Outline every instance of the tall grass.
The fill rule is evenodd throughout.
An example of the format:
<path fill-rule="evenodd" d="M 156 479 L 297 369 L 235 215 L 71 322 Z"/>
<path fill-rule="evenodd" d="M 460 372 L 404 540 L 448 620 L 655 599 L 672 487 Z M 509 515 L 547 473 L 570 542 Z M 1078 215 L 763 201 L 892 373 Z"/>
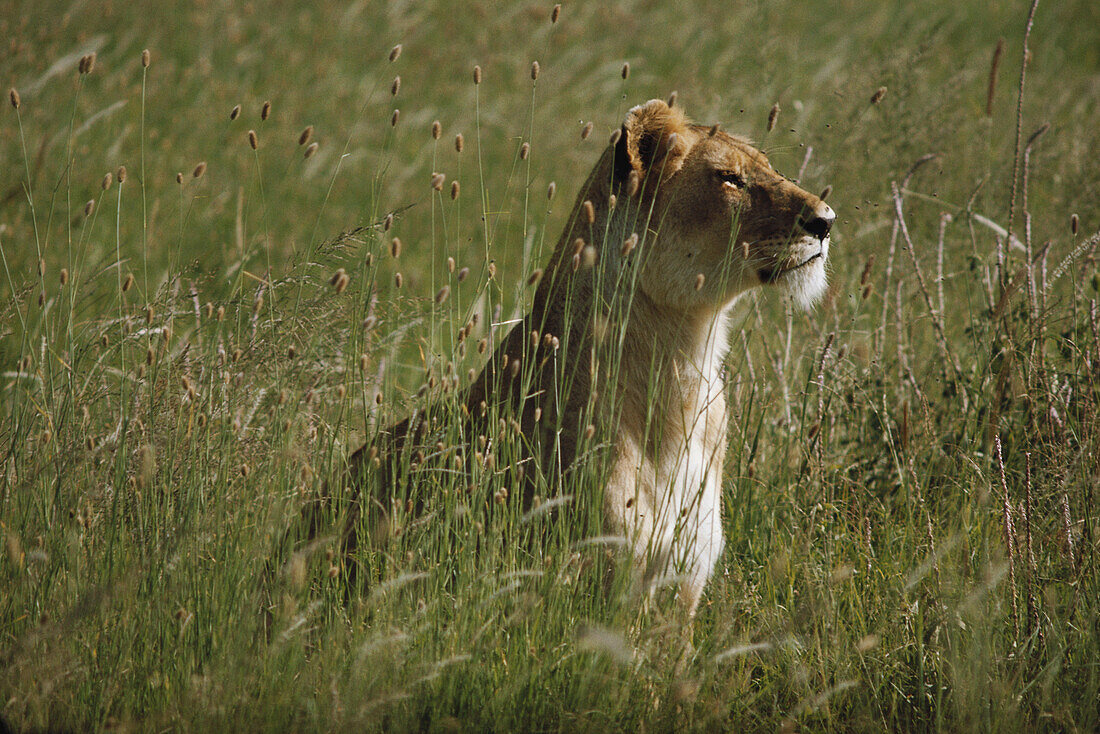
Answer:
<path fill-rule="evenodd" d="M 0 314 L 2 485 L 0 489 L 0 716 L 15 728 L 346 729 L 1096 729 L 1100 717 L 1096 489 L 1099 328 L 1096 264 L 1100 185 L 1088 154 L 1100 144 L 1094 49 L 1078 30 L 1098 20 L 1091 3 L 1039 5 L 1024 53 L 1026 10 L 951 3 L 879 4 L 823 16 L 794 3 L 680 9 L 565 7 L 552 25 L 549 7 L 507 10 L 360 6 L 298 10 L 165 7 L 165 28 L 148 27 L 130 7 L 94 10 L 45 2 L 21 6 L 8 22 L 13 49 L 0 65 L 21 99 L 0 120 Z M 427 405 L 449 406 L 530 296 L 524 280 L 548 255 L 577 189 L 628 106 L 676 89 L 690 116 L 756 137 L 778 168 L 828 197 L 837 213 L 830 293 L 808 314 L 762 294 L 742 299 L 728 365 L 731 424 L 725 487 L 726 552 L 692 628 L 685 633 L 666 598 L 641 606 L 624 577 L 602 578 L 615 541 L 598 537 L 595 472 L 530 513 L 510 494 L 515 431 L 498 420 L 475 460 L 427 457 L 410 491 L 432 498 L 426 516 L 394 511 L 401 533 L 385 548 L 361 554 L 358 576 L 326 537 L 303 547 L 283 540 L 300 511 L 367 436 Z M 440 451 L 478 438 L 443 420 Z M 80 57 L 96 52 L 91 73 L 77 74 Z"/>

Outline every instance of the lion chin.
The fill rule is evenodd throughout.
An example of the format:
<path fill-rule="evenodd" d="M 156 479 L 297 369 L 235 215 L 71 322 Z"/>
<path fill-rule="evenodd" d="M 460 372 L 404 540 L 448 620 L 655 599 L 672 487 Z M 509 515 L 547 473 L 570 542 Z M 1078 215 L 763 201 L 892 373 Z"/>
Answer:
<path fill-rule="evenodd" d="M 800 264 L 786 270 L 774 277 L 773 285 L 778 288 L 784 297 L 788 298 L 804 310 L 812 310 L 821 299 L 827 289 L 827 274 L 826 267 L 828 255 L 829 238 L 827 237 L 820 241 L 812 238 L 805 238 L 801 244 L 804 251 Z"/>

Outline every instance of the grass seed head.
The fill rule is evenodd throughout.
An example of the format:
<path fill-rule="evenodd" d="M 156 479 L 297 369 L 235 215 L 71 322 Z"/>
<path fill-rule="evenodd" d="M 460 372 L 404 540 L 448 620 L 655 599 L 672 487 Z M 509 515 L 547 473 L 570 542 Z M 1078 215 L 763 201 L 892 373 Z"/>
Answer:
<path fill-rule="evenodd" d="M 456 180 L 451 183 L 451 191 L 450 195 L 452 200 L 456 200 L 458 198 L 460 191 L 460 187 L 459 182 Z"/>
<path fill-rule="evenodd" d="M 250 129 L 247 135 L 249 145 L 253 151 L 258 149 L 258 137 L 255 131 Z"/>
<path fill-rule="evenodd" d="M 440 120 L 436 120 L 432 122 L 431 131 L 431 135 L 434 140 L 439 140 L 441 136 L 442 132 L 442 126 Z"/>
<path fill-rule="evenodd" d="M 119 184 L 125 183 L 127 176 L 127 170 L 125 166 L 120 166 L 117 170 L 116 174 Z"/>
<path fill-rule="evenodd" d="M 1071 214 L 1070 222 L 1070 226 L 1072 235 L 1077 236 L 1079 229 L 1079 217 L 1077 213 Z"/>
<path fill-rule="evenodd" d="M 11 104 L 14 109 L 19 110 L 21 103 L 21 99 L 19 94 L 17 90 L 13 87 L 9 89 L 9 99 Z"/>
<path fill-rule="evenodd" d="M 987 117 L 991 117 L 993 113 L 993 107 L 995 99 L 996 85 L 999 68 L 1005 47 L 1005 38 L 1000 38 L 997 43 L 993 52 L 988 83 L 987 92 L 986 108 L 985 113 Z"/>
<path fill-rule="evenodd" d="M 82 56 L 78 64 L 78 73 L 83 75 L 86 74 L 90 74 L 94 69 L 96 58 L 96 53 L 94 52 Z"/>
<path fill-rule="evenodd" d="M 449 286 L 443 286 L 436 294 L 434 300 L 437 305 L 442 305 L 446 301 L 449 296 L 450 290 Z"/>
<path fill-rule="evenodd" d="M 561 4 L 555 4 L 552 9 L 550 17 L 550 20 L 552 24 L 556 23 L 560 17 L 561 9 Z"/>
<path fill-rule="evenodd" d="M 389 231 L 392 227 L 394 219 L 393 212 L 387 213 L 383 220 L 383 231 L 385 232 Z"/>
<path fill-rule="evenodd" d="M 705 279 L 705 275 L 702 273 L 698 273 L 696 277 L 694 287 L 696 291 L 700 291 L 704 285 Z"/>
<path fill-rule="evenodd" d="M 628 176 L 627 189 L 628 198 L 636 195 L 640 188 L 640 175 L 637 170 L 632 170 Z"/>
<path fill-rule="evenodd" d="M 104 191 L 110 190 L 109 189 L 112 184 L 113 180 L 113 172 L 107 172 L 101 181 L 101 190 Z"/>
<path fill-rule="evenodd" d="M 263 102 L 261 109 L 260 117 L 261 121 L 266 121 L 270 115 L 271 111 L 271 102 L 268 100 Z"/>
<path fill-rule="evenodd" d="M 336 287 L 341 278 L 343 278 L 346 274 L 345 268 L 338 268 L 333 274 L 330 278 L 329 282 L 330 286 Z"/>
<path fill-rule="evenodd" d="M 887 92 L 887 86 L 880 86 L 873 94 L 870 99 L 870 104 L 874 105 L 880 103 L 885 96 Z"/>
<path fill-rule="evenodd" d="M 310 140 L 314 132 L 314 128 L 311 124 L 302 131 L 298 139 L 298 145 L 301 146 L 307 144 Z"/>
<path fill-rule="evenodd" d="M 624 62 L 621 69 L 621 76 L 623 80 L 629 79 L 630 71 L 630 66 L 629 62 Z"/>
<path fill-rule="evenodd" d="M 91 215 L 94 210 L 95 206 L 95 199 L 91 199 L 86 202 L 83 210 L 86 217 Z"/>
<path fill-rule="evenodd" d="M 430 183 L 433 190 L 438 191 L 442 191 L 446 178 L 444 173 L 436 172 L 432 174 Z"/>
<path fill-rule="evenodd" d="M 538 60 L 532 62 L 530 71 L 530 75 L 532 80 L 537 80 L 540 72 L 540 66 Z"/>
<path fill-rule="evenodd" d="M 395 287 L 399 289 L 402 288 L 403 282 L 403 278 L 401 273 L 397 272 L 394 276 L 394 283 Z"/>
<path fill-rule="evenodd" d="M 399 93 L 401 85 L 401 77 L 398 75 L 393 78 L 391 85 L 391 96 L 395 96 Z"/>
<path fill-rule="evenodd" d="M 146 48 L 141 53 L 141 64 L 143 68 L 149 68 L 151 61 L 151 55 L 150 50 Z"/>
<path fill-rule="evenodd" d="M 595 208 L 593 204 L 590 200 L 586 200 L 582 206 L 586 222 L 591 225 L 595 222 Z"/>
<path fill-rule="evenodd" d="M 127 292 L 133 287 L 135 279 L 132 273 L 128 273 L 124 279 L 121 288 L 122 292 Z"/>
<path fill-rule="evenodd" d="M 393 46 L 389 53 L 388 57 L 390 62 L 393 62 L 397 60 L 401 54 L 403 48 L 402 44 L 398 44 Z"/>
<path fill-rule="evenodd" d="M 455 149 L 457 153 L 462 153 L 464 148 L 464 136 L 460 133 L 455 136 Z"/>
<path fill-rule="evenodd" d="M 239 116 L 241 112 L 241 105 L 237 103 L 231 110 L 229 117 L 231 121 L 236 120 Z"/>
<path fill-rule="evenodd" d="M 395 259 L 399 259 L 402 249 L 402 242 L 400 238 L 394 237 L 391 242 L 390 249 L 391 256 Z"/>
<path fill-rule="evenodd" d="M 556 182 L 551 181 L 547 189 L 547 199 L 551 201 L 554 197 L 556 190 Z"/>
<path fill-rule="evenodd" d="M 319 146 L 318 142 L 313 142 L 308 145 L 304 153 L 304 158 L 307 159 L 316 153 Z"/>
<path fill-rule="evenodd" d="M 583 126 L 580 134 L 581 140 L 585 140 L 591 135 L 594 126 L 592 122 L 590 121 Z"/>
<path fill-rule="evenodd" d="M 182 185 L 184 181 L 184 177 L 182 172 L 177 172 L 176 176 L 176 180 L 177 184 Z"/>
<path fill-rule="evenodd" d="M 458 272 L 456 276 L 456 280 L 461 283 L 468 277 L 470 271 L 469 267 L 462 267 Z"/>
<path fill-rule="evenodd" d="M 399 121 L 400 115 L 400 110 L 395 108 L 391 116 L 391 122 L 390 120 L 391 127 L 396 127 Z"/>
<path fill-rule="evenodd" d="M 624 242 L 621 249 L 621 255 L 624 257 L 628 256 L 632 250 L 636 247 L 639 238 L 637 233 L 632 233 Z"/>
<path fill-rule="evenodd" d="M 528 142 L 524 142 L 521 146 L 520 151 L 520 159 L 525 160 L 528 158 L 530 150 L 530 145 Z"/>
<path fill-rule="evenodd" d="M 767 122 L 767 131 L 769 132 L 773 131 L 777 123 L 779 114 L 781 110 L 779 103 L 775 102 L 769 112 Z"/>
<path fill-rule="evenodd" d="M 529 275 L 526 282 L 529 287 L 535 284 L 541 279 L 543 272 L 541 269 L 536 269 Z"/>
<path fill-rule="evenodd" d="M 456 268 L 456 263 L 453 257 L 448 256 L 447 261 L 447 267 L 449 273 L 454 273 Z"/>
<path fill-rule="evenodd" d="M 480 85 L 482 78 L 482 70 L 479 65 L 475 65 L 473 69 L 473 80 L 475 85 Z"/>
<path fill-rule="evenodd" d="M 61 286 L 65 286 L 68 282 L 69 278 L 69 272 L 67 268 L 62 268 L 59 274 L 59 282 Z"/>
<path fill-rule="evenodd" d="M 677 102 L 678 96 L 678 91 L 673 90 L 670 94 L 667 100 L 667 104 L 670 108 L 675 106 Z"/>
<path fill-rule="evenodd" d="M 827 185 L 820 193 L 819 197 L 822 201 L 826 200 L 832 191 L 832 185 Z"/>
<path fill-rule="evenodd" d="M 203 176 L 207 168 L 207 164 L 204 160 L 196 165 L 192 173 L 193 178 L 197 179 Z"/>

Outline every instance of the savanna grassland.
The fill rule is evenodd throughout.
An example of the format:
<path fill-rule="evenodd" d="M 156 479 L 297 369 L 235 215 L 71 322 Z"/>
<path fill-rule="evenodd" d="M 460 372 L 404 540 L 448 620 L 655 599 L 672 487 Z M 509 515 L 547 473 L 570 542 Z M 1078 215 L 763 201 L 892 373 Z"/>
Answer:
<path fill-rule="evenodd" d="M 164 2 L 1 1 L 0 85 L 11 89 L 0 116 L 0 720 L 16 730 L 898 730 L 1095 731 L 1100 725 L 1100 571 L 1097 567 L 1100 337 L 1096 251 L 1100 238 L 1100 7 L 1096 3 L 838 2 L 564 4 L 554 23 L 551 4 Z M 727 365 L 731 427 L 725 486 L 726 552 L 688 631 L 664 594 L 645 605 L 592 579 L 608 547 L 598 536 L 599 476 L 579 472 L 554 506 L 527 513 L 510 496 L 486 444 L 471 466 L 433 479 L 438 508 L 365 562 L 366 580 L 324 541 L 303 545 L 287 528 L 364 437 L 427 401 L 451 401 L 532 295 L 526 281 L 557 239 L 578 189 L 629 106 L 674 93 L 691 118 L 751 137 L 779 169 L 836 209 L 828 295 L 807 313 L 763 291 L 741 299 Z"/>

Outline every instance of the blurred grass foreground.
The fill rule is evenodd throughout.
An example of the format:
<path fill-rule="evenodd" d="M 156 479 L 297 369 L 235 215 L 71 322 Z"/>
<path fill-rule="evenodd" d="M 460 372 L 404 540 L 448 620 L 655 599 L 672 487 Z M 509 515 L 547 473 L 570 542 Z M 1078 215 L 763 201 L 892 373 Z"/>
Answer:
<path fill-rule="evenodd" d="M 0 118 L 0 722 L 15 730 L 429 730 L 433 731 L 998 730 L 1096 731 L 1100 724 L 1100 573 L 1097 569 L 1100 341 L 1096 252 L 1100 237 L 1100 47 L 1097 3 L 921 2 L 618 4 L 290 3 L 161 2 L 154 12 L 137 3 L 7 0 L 1 13 L 0 81 L 11 90 Z M 548 257 L 578 189 L 629 106 L 674 92 L 691 118 L 751 137 L 779 169 L 836 209 L 829 294 L 808 314 L 763 294 L 742 299 L 727 363 L 730 449 L 723 485 L 727 548 L 689 631 L 659 595 L 650 606 L 603 590 L 590 571 L 608 551 L 584 513 L 600 487 L 578 479 L 571 510 L 524 515 L 488 470 L 441 479 L 444 514 L 418 523 L 370 558 L 370 584 L 353 583 L 342 558 L 323 542 L 295 551 L 282 540 L 301 508 L 373 430 L 404 417 L 414 404 L 455 395 L 532 295 L 524 281 Z"/>

